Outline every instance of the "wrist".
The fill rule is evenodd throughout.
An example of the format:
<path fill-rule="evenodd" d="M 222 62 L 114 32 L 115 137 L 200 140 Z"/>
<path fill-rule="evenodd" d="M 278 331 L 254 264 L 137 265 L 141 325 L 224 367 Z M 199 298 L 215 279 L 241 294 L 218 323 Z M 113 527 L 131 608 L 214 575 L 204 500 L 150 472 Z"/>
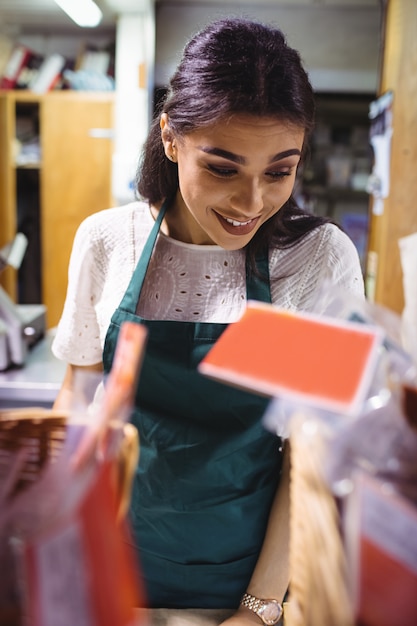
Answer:
<path fill-rule="evenodd" d="M 262 621 L 259 616 L 245 606 L 240 605 L 238 609 L 235 614 L 238 618 L 238 622 L 239 626 L 243 625 L 248 626 L 264 626 Z M 280 624 L 276 625 L 280 626 Z"/>

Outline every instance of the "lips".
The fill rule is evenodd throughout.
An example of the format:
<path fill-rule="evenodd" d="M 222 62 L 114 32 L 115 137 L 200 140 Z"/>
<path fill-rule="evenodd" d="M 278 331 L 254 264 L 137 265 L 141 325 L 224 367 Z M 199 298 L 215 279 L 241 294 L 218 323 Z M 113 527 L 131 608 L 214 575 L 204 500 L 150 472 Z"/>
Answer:
<path fill-rule="evenodd" d="M 253 218 L 249 220 L 243 221 L 236 220 L 231 218 L 225 218 L 215 211 L 214 210 L 215 215 L 226 232 L 233 235 L 240 236 L 249 234 L 255 227 L 260 217 Z"/>

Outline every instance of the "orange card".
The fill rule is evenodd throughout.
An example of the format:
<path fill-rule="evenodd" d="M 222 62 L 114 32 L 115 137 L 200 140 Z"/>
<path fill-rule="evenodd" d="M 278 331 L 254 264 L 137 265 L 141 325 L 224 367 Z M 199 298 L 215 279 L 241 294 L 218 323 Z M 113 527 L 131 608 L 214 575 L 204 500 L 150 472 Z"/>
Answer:
<path fill-rule="evenodd" d="M 302 313 L 289 312 L 267 304 L 250 301 L 244 314 L 238 322 L 230 324 L 199 366 L 201 373 L 219 380 L 268 396 L 285 396 L 326 409 L 352 414 L 357 410 L 365 395 L 375 367 L 378 350 L 383 338 L 383 332 L 378 327 Z"/>

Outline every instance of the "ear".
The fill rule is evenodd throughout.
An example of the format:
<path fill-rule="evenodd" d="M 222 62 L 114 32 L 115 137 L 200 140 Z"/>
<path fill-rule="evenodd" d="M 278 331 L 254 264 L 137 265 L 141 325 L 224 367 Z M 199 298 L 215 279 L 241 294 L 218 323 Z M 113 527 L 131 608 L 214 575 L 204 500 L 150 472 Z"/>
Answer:
<path fill-rule="evenodd" d="M 176 144 L 174 136 L 172 131 L 169 125 L 169 121 L 167 113 L 162 113 L 160 120 L 161 138 L 164 148 L 165 154 L 170 161 L 176 162 L 177 158 L 176 149 Z"/>

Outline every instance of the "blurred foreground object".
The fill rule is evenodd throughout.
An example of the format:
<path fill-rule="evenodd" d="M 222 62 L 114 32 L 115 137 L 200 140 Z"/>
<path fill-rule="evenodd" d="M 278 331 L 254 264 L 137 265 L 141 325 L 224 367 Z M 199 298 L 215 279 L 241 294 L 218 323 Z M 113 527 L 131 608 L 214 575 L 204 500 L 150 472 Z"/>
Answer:
<path fill-rule="evenodd" d="M 403 322 L 399 315 L 345 293 L 331 286 L 317 296 L 323 314 L 318 317 L 309 314 L 282 311 L 271 305 L 248 303 L 248 308 L 240 320 L 226 330 L 201 364 L 202 373 L 270 397 L 271 401 L 264 416 L 264 426 L 279 436 L 289 438 L 291 453 L 290 498 L 290 578 L 289 599 L 285 614 L 285 626 L 416 626 L 417 620 L 417 387 L 416 361 L 401 343 Z"/>
<path fill-rule="evenodd" d="M 126 515 L 129 506 L 132 482 L 139 455 L 138 432 L 132 424 L 127 423 L 147 334 L 143 327 L 127 323 L 121 327 L 113 367 L 106 382 L 98 375 L 92 380 L 89 372 L 80 372 L 79 391 L 68 414 L 34 408 L 0 413 L 0 626 L 52 626 L 58 623 L 64 626 L 129 626 L 141 624 L 135 617 L 135 607 L 145 605 L 141 579 L 131 547 L 130 530 Z M 97 392 L 103 382 L 104 388 Z"/>

